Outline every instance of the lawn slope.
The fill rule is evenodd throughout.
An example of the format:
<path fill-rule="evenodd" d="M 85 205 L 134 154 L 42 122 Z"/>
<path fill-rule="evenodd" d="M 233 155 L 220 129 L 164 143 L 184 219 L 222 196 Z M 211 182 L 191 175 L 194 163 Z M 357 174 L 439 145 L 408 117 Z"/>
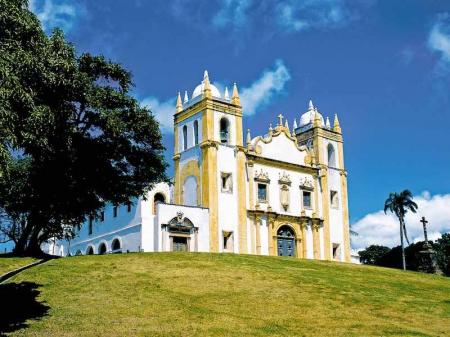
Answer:
<path fill-rule="evenodd" d="M 14 308 L 13 290 L 24 285 L 32 295 L 36 300 L 36 312 L 25 312 L 23 322 L 11 322 L 5 331 L 14 336 L 286 336 L 448 336 L 450 329 L 450 279 L 436 276 L 381 268 L 326 262 L 273 257 L 262 257 L 225 254 L 142 253 L 98 256 L 83 256 L 52 260 L 17 275 L 6 286 L 10 287 L 7 307 Z"/>
<path fill-rule="evenodd" d="M 36 261 L 36 259 L 32 258 L 24 258 L 12 257 L 8 255 L 4 255 L 4 256 L 0 255 L 0 275 L 2 275 L 8 272 L 12 271 Z"/>

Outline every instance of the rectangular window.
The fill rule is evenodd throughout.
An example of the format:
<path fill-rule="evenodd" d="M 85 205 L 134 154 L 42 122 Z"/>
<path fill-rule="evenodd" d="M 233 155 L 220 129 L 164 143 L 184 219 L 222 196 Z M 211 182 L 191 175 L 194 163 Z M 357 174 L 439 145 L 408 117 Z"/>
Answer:
<path fill-rule="evenodd" d="M 93 231 L 93 216 L 89 216 L 88 232 L 88 235 L 92 235 Z"/>
<path fill-rule="evenodd" d="M 113 217 L 117 217 L 118 213 L 118 206 L 114 206 L 113 209 Z"/>
<path fill-rule="evenodd" d="M 340 260 L 341 258 L 340 249 L 340 245 L 336 243 L 333 243 L 333 259 L 336 260 Z"/>
<path fill-rule="evenodd" d="M 102 222 L 106 221 L 105 220 L 105 212 L 103 211 L 101 211 L 100 217 Z"/>
<path fill-rule="evenodd" d="M 265 184 L 258 183 L 258 200 L 263 202 L 267 201 L 267 185 Z"/>
<path fill-rule="evenodd" d="M 311 192 L 309 191 L 304 191 L 302 192 L 303 200 L 303 207 L 308 209 L 312 208 L 311 196 Z"/>
<path fill-rule="evenodd" d="M 233 252 L 233 232 L 229 232 L 225 231 L 223 233 L 223 251 L 228 252 Z"/>
<path fill-rule="evenodd" d="M 336 191 L 330 191 L 330 199 L 331 207 L 334 208 L 339 208 L 339 201 L 338 192 Z"/>
<path fill-rule="evenodd" d="M 221 172 L 221 191 L 223 192 L 232 193 L 233 189 L 232 186 L 232 177 L 231 173 L 227 173 Z"/>

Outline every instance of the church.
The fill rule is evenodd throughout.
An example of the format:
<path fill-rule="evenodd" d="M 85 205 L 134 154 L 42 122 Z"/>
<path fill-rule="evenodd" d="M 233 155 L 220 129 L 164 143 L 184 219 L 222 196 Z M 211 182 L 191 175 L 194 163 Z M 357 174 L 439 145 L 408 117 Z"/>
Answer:
<path fill-rule="evenodd" d="M 329 117 L 325 119 L 310 100 L 307 111 L 300 115 L 299 122 L 295 119 L 291 128 L 287 120 L 281 114 L 268 126 L 266 134 L 252 137 L 250 130 L 243 131 L 243 109 L 236 84 L 232 86 L 231 97 L 227 87 L 222 95 L 211 82 L 205 70 L 202 82 L 195 88 L 190 98 L 186 91 L 183 100 L 179 92 L 174 113 L 174 176 L 171 184 L 159 183 L 144 197 L 122 206 L 108 205 L 97 219 L 91 218 L 83 225 L 75 238 L 69 241 L 59 241 L 48 244 L 45 251 L 60 256 L 110 253 L 179 251 L 200 252 L 220 252 L 282 256 L 350 262 L 350 248 L 347 188 L 347 174 L 344 164 L 342 131 L 336 114 L 332 126 Z"/>

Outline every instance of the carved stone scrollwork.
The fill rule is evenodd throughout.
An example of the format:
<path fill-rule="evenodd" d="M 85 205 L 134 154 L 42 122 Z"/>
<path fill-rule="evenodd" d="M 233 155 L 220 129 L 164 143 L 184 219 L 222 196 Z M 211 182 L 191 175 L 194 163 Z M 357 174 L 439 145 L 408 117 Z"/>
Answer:
<path fill-rule="evenodd" d="M 304 178 L 300 180 L 300 188 L 303 189 L 308 190 L 312 190 L 314 189 L 314 185 L 312 180 L 306 177 L 304 177 Z"/>
<path fill-rule="evenodd" d="M 283 174 L 280 174 L 279 172 L 279 181 L 278 179 L 279 184 L 287 185 L 290 186 L 291 184 L 290 175 L 288 174 L 284 171 Z"/>
<path fill-rule="evenodd" d="M 258 171 L 255 171 L 255 178 L 253 178 L 257 181 L 269 183 L 270 181 L 269 176 L 267 172 L 265 172 L 261 169 L 258 173 Z"/>

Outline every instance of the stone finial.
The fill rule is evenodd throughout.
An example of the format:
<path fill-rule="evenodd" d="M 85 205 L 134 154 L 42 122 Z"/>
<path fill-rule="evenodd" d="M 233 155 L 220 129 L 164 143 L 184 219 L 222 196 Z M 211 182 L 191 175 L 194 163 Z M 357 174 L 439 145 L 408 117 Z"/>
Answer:
<path fill-rule="evenodd" d="M 203 85 L 204 83 L 203 93 L 204 97 L 210 98 L 212 97 L 210 81 L 209 80 L 209 76 L 207 70 L 205 70 L 204 74 Z"/>
<path fill-rule="evenodd" d="M 294 117 L 293 125 L 292 134 L 295 135 L 295 130 L 296 130 L 298 126 L 297 125 L 296 119 Z"/>
<path fill-rule="evenodd" d="M 184 96 L 184 100 L 183 103 L 187 103 L 188 101 L 188 94 L 186 89 Z"/>
<path fill-rule="evenodd" d="M 335 114 L 333 129 L 334 132 L 340 133 L 342 132 L 338 118 L 337 114 Z"/>
<path fill-rule="evenodd" d="M 331 126 L 330 121 L 328 116 L 326 119 L 326 126 L 327 128 L 331 128 Z"/>
<path fill-rule="evenodd" d="M 314 106 L 312 100 L 311 99 L 309 100 L 308 111 L 313 110 L 314 110 Z"/>
<path fill-rule="evenodd" d="M 269 134 L 272 134 L 273 130 L 272 123 L 270 123 L 269 126 Z"/>
<path fill-rule="evenodd" d="M 226 100 L 230 100 L 228 88 L 229 87 L 225 87 L 225 90 L 224 97 Z"/>
<path fill-rule="evenodd" d="M 231 102 L 232 104 L 239 105 L 241 104 L 240 99 L 238 92 L 237 84 L 235 83 L 234 82 L 233 87 Z"/>
<path fill-rule="evenodd" d="M 250 129 L 247 129 L 246 142 L 246 143 L 248 147 L 251 143 L 251 138 Z"/>
<path fill-rule="evenodd" d="M 314 111 L 314 115 L 313 126 L 316 127 L 320 127 L 321 125 L 321 119 L 319 114 L 316 108 Z"/>
<path fill-rule="evenodd" d="M 179 91 L 178 93 L 176 107 L 176 111 L 178 112 L 182 111 L 182 106 L 181 95 Z"/>
<path fill-rule="evenodd" d="M 285 125 L 284 126 L 286 130 L 286 131 L 290 136 L 289 123 L 288 125 L 288 120 L 286 117 L 285 121 Z"/>

